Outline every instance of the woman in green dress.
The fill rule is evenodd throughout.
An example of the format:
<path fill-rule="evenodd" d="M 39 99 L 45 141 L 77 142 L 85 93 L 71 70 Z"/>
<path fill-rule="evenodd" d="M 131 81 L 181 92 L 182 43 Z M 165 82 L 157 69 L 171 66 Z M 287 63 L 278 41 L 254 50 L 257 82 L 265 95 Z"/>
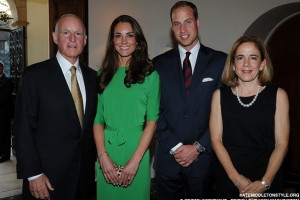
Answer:
<path fill-rule="evenodd" d="M 158 74 L 155 70 L 148 56 L 148 52 L 147 43 L 141 28 L 137 21 L 133 18 L 127 15 L 121 15 L 112 22 L 109 35 L 106 56 L 98 77 L 98 106 L 94 126 L 94 136 L 98 154 L 97 171 L 97 200 L 118 200 L 122 199 L 139 200 L 145 200 L 150 199 L 150 168 L 149 145 L 152 139 L 156 126 L 156 120 L 158 119 L 160 95 L 159 88 L 160 83 Z"/>

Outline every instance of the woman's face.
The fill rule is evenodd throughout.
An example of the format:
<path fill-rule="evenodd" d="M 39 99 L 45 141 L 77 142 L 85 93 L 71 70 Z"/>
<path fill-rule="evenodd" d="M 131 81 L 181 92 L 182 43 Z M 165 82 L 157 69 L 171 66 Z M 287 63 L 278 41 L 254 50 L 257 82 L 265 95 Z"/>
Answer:
<path fill-rule="evenodd" d="M 126 62 L 130 59 L 132 54 L 136 48 L 137 41 L 136 43 L 136 41 L 134 32 L 133 32 L 131 24 L 127 22 L 120 22 L 115 26 L 113 40 L 115 49 L 118 52 L 119 58 L 122 62 L 122 63 Z"/>
<path fill-rule="evenodd" d="M 256 80 L 260 71 L 264 68 L 266 64 L 266 60 L 261 60 L 261 54 L 259 50 L 257 48 L 254 43 L 249 42 L 245 42 L 240 45 L 237 49 L 234 59 L 234 65 L 233 65 L 235 72 L 239 79 L 239 81 L 248 82 L 250 82 Z"/>

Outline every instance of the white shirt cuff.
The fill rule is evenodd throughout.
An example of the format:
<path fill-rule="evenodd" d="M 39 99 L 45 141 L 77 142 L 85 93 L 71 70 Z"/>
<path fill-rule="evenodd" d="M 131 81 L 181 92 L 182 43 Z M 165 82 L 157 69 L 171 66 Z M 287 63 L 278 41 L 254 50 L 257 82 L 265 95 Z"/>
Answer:
<path fill-rule="evenodd" d="M 27 178 L 29 182 L 30 181 L 33 180 L 43 175 L 44 174 L 41 174 Z"/>
<path fill-rule="evenodd" d="M 179 143 L 175 146 L 168 152 L 172 155 L 173 155 L 176 150 L 181 146 L 184 144 L 181 142 Z"/>

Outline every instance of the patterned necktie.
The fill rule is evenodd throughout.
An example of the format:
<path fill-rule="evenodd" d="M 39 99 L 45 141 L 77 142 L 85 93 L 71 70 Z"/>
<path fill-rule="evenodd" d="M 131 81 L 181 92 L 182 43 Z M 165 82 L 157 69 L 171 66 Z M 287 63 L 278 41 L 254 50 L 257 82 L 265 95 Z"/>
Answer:
<path fill-rule="evenodd" d="M 190 54 L 191 54 L 190 52 L 186 52 L 186 56 L 183 62 L 183 70 L 184 80 L 185 92 L 186 96 L 189 96 L 189 92 L 192 81 L 192 71 L 191 64 L 189 58 Z"/>
<path fill-rule="evenodd" d="M 80 122 L 81 128 L 82 126 L 84 113 L 83 115 L 83 102 L 82 97 L 79 86 L 77 81 L 76 72 L 76 68 L 77 67 L 73 66 L 70 68 L 71 76 L 71 92 L 75 105 L 77 113 Z"/>

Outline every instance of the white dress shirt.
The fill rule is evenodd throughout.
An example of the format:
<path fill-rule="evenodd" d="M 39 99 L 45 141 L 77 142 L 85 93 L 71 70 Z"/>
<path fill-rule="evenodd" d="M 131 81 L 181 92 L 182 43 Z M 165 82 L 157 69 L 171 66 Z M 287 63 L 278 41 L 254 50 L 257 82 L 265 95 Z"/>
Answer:
<path fill-rule="evenodd" d="M 191 53 L 189 57 L 189 58 L 191 65 L 192 69 L 192 73 L 194 73 L 196 63 L 198 54 L 200 47 L 200 43 L 198 40 L 198 42 L 189 52 Z M 186 56 L 186 52 L 188 52 L 180 45 L 178 45 L 179 53 L 180 54 L 181 66 L 183 69 L 183 65 L 182 65 L 184 60 Z"/>
<path fill-rule="evenodd" d="M 79 65 L 79 60 L 77 60 L 75 64 L 72 64 L 63 57 L 58 50 L 56 57 L 63 73 L 66 80 L 68 86 L 71 92 L 71 74 L 70 70 L 71 66 L 75 66 L 76 68 L 76 75 L 78 83 L 81 92 L 83 103 L 83 108 L 85 113 L 86 101 L 86 92 L 83 77 L 81 69 Z"/>
<path fill-rule="evenodd" d="M 189 52 L 191 53 L 189 57 L 189 59 L 191 64 L 192 70 L 192 75 L 194 72 L 196 63 L 198 54 L 200 47 L 200 43 L 198 40 L 198 42 Z M 183 67 L 183 62 L 186 56 L 186 52 L 187 52 L 179 43 L 178 47 L 180 56 L 181 64 L 182 69 Z M 172 148 L 169 152 L 170 154 L 174 154 L 174 153 L 179 147 L 183 145 L 182 141 Z"/>

